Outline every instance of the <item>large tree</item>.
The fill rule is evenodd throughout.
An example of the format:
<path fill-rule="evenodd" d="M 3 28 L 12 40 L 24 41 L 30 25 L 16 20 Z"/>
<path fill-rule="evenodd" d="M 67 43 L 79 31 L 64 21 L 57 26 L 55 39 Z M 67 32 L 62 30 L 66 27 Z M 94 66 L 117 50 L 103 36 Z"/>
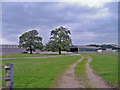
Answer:
<path fill-rule="evenodd" d="M 61 50 L 67 50 L 68 51 L 71 44 L 71 39 L 69 35 L 71 34 L 70 30 L 69 30 L 66 28 L 62 26 L 61 26 L 57 28 L 56 29 L 51 31 L 51 34 L 50 41 L 47 43 L 51 50 L 56 50 L 56 48 L 59 52 L 59 54 L 61 54 Z"/>
<path fill-rule="evenodd" d="M 50 51 L 54 51 L 52 52 L 58 51 L 58 49 L 56 43 L 56 42 L 50 40 L 47 44 L 46 42 L 45 49 L 45 50 Z"/>
<path fill-rule="evenodd" d="M 36 48 L 37 49 L 41 50 L 43 47 L 42 41 L 42 37 L 38 36 L 38 34 L 37 30 L 32 30 L 28 32 L 26 32 L 19 37 L 19 47 L 27 48 L 26 49 L 28 52 L 29 50 L 31 55 L 33 50 L 34 52 Z"/>

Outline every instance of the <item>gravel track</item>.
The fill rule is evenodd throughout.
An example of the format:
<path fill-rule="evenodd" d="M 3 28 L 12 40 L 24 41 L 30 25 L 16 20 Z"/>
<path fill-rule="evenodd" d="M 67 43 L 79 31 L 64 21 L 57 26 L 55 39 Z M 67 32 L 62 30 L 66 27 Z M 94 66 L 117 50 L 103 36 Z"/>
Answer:
<path fill-rule="evenodd" d="M 81 62 L 82 61 L 84 57 L 82 55 L 81 59 L 80 59 L 75 63 L 69 67 L 66 71 L 62 73 L 56 82 L 56 84 L 54 88 L 84 88 L 80 83 L 78 80 L 77 81 L 74 73 L 74 70 L 75 72 L 74 68 L 77 64 L 77 62 Z"/>
<path fill-rule="evenodd" d="M 82 61 L 84 59 L 83 55 L 80 60 L 79 60 L 68 68 L 66 71 L 59 75 L 59 76 L 54 86 L 54 88 L 88 88 L 88 86 L 91 88 L 102 88 L 106 89 L 105 88 L 109 90 L 116 90 L 116 89 L 112 87 L 101 77 L 94 72 L 92 68 L 91 68 L 89 64 L 91 61 L 91 57 L 87 57 L 88 59 L 87 63 L 86 64 L 86 76 L 88 77 L 84 78 L 86 77 L 79 77 L 85 79 L 87 80 L 82 81 L 82 79 L 81 80 L 77 80 L 77 79 L 74 73 L 75 72 L 74 68 L 77 64 L 77 63 Z"/>
<path fill-rule="evenodd" d="M 93 88 L 112 88 L 107 82 L 94 72 L 93 69 L 92 70 L 89 64 L 91 61 L 91 57 L 88 57 L 88 60 L 86 66 L 86 72 L 88 75 L 89 81 L 89 85 Z"/>

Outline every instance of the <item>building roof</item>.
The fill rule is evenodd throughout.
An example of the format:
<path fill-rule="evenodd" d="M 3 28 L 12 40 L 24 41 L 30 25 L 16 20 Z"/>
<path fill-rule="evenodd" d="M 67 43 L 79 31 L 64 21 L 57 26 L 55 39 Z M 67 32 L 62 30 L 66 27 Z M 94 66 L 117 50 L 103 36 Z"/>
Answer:
<path fill-rule="evenodd" d="M 109 49 L 107 48 L 116 49 L 120 49 L 119 47 L 111 46 L 112 45 L 108 45 L 104 46 L 98 49 Z"/>
<path fill-rule="evenodd" d="M 0 45 L 0 48 L 18 48 L 18 45 Z"/>
<path fill-rule="evenodd" d="M 88 46 L 84 46 L 86 45 L 82 46 L 84 45 L 73 45 L 69 48 L 86 48 L 97 49 L 101 47 Z"/>

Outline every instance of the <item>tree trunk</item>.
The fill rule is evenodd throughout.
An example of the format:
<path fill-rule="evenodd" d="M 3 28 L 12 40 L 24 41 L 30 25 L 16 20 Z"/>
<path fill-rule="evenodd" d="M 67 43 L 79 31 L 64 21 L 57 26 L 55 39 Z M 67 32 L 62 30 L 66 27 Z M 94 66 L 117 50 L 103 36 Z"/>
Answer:
<path fill-rule="evenodd" d="M 30 54 L 32 54 L 32 47 L 30 45 Z"/>
<path fill-rule="evenodd" d="M 61 48 L 59 46 L 59 54 L 61 54 Z"/>

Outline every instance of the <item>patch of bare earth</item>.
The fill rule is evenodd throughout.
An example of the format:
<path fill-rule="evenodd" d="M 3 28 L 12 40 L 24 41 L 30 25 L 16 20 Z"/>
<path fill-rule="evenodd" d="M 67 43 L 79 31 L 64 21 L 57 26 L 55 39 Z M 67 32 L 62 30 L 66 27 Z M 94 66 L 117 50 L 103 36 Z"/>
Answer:
<path fill-rule="evenodd" d="M 88 59 L 86 66 L 86 71 L 88 75 L 89 81 L 89 85 L 93 88 L 112 88 L 107 82 L 98 75 L 94 73 L 93 68 L 92 70 L 89 64 L 91 62 L 91 58 L 89 56 Z"/>
<path fill-rule="evenodd" d="M 56 82 L 55 86 L 53 87 L 56 88 L 84 88 L 84 86 L 82 86 L 78 80 L 76 78 L 74 72 L 75 71 L 74 68 L 77 64 L 77 62 L 81 62 L 82 61 L 84 57 L 82 56 L 80 60 L 79 60 L 68 68 L 66 71 L 62 73 Z"/>

